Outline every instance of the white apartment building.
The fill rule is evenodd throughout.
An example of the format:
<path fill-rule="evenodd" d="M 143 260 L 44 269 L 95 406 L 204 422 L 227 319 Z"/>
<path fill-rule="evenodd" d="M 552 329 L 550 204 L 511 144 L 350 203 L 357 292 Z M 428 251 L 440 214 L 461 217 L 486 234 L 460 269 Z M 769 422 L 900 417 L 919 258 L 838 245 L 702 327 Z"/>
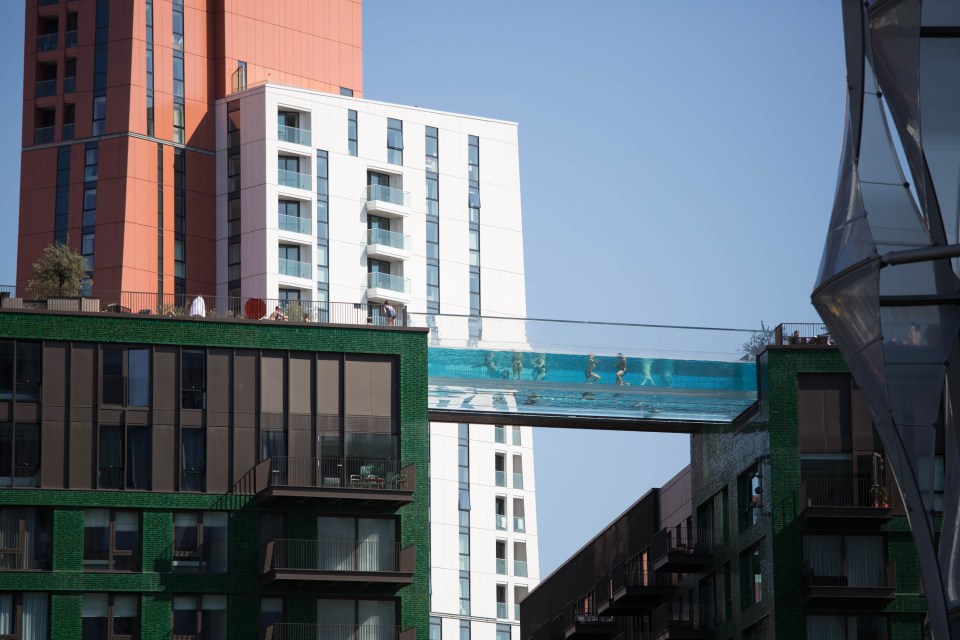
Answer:
<path fill-rule="evenodd" d="M 323 303 L 379 303 L 389 299 L 426 323 L 429 315 L 526 317 L 517 124 L 266 84 L 234 94 L 217 104 L 217 233 L 218 295 L 299 303 L 323 320 Z M 532 428 L 431 423 L 431 640 L 518 640 L 519 600 L 539 582 Z M 462 337 L 483 348 L 480 334 Z M 522 343 L 523 335 L 506 337 Z"/>

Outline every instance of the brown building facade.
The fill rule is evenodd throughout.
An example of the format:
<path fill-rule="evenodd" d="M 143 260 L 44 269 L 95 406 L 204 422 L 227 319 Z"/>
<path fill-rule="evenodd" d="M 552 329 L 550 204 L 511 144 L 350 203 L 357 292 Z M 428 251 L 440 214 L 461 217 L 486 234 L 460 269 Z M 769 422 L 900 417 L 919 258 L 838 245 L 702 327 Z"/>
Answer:
<path fill-rule="evenodd" d="M 316 90 L 362 95 L 361 0 L 279 0 L 267 3 L 248 0 L 27 0 L 25 27 L 23 133 L 17 284 L 27 285 L 33 264 L 49 242 L 67 242 L 87 258 L 97 289 L 170 293 L 213 293 L 215 285 L 215 101 L 243 87 L 268 80 Z"/>

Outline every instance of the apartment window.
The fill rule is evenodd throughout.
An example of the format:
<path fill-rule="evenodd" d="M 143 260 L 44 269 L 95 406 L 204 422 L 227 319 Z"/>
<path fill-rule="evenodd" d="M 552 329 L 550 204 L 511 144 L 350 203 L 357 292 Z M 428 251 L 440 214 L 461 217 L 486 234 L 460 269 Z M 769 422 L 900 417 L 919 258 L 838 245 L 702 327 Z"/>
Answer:
<path fill-rule="evenodd" d="M 526 546 L 525 542 L 514 542 L 514 575 L 520 577 L 528 577 Z"/>
<path fill-rule="evenodd" d="M 227 595 L 173 595 L 173 635 L 180 640 L 227 640 Z"/>
<path fill-rule="evenodd" d="M 83 567 L 89 571 L 140 571 L 140 515 L 133 511 L 118 511 L 103 509 L 86 509 L 84 513 L 84 552 Z"/>
<path fill-rule="evenodd" d="M 173 119 L 174 142 L 180 144 L 185 144 L 185 120 L 184 105 L 180 104 L 174 104 Z"/>
<path fill-rule="evenodd" d="M 520 533 L 525 533 L 525 511 L 523 498 L 513 498 L 513 531 Z"/>
<path fill-rule="evenodd" d="M 763 551 L 762 542 L 741 554 L 740 560 L 741 566 L 741 599 L 742 609 L 760 603 L 763 599 Z"/>
<path fill-rule="evenodd" d="M 101 400 L 103 404 L 133 407 L 148 407 L 150 398 L 150 350 L 143 348 L 129 348 L 118 346 L 104 346 L 102 350 L 102 371 Z"/>
<path fill-rule="evenodd" d="M 759 464 L 753 466 L 739 476 L 737 484 L 738 490 L 738 504 L 740 531 L 744 530 L 759 523 L 762 515 L 762 500 L 761 473 Z"/>
<path fill-rule="evenodd" d="M 246 89 L 247 85 L 247 62 L 238 60 L 236 69 L 232 75 L 232 88 L 234 92 L 242 91 Z"/>
<path fill-rule="evenodd" d="M 175 294 L 182 297 L 186 292 L 186 159 L 185 150 L 181 148 L 174 148 L 174 263 L 175 269 L 174 276 Z M 176 131 L 176 110 L 174 122 Z"/>
<path fill-rule="evenodd" d="M 459 581 L 459 611 L 460 615 L 470 615 L 470 588 L 471 588 L 469 575 L 465 576 L 461 570 Z"/>
<path fill-rule="evenodd" d="M 152 435 L 150 426 L 101 424 L 99 428 L 98 465 L 98 486 L 102 489 L 125 489 L 150 490 L 152 482 Z"/>
<path fill-rule="evenodd" d="M 82 631 L 81 640 L 131 640 L 139 637 L 139 618 L 138 595 L 131 595 L 99 593 L 82 595 Z"/>
<path fill-rule="evenodd" d="M 367 640 L 390 640 L 395 637 L 394 627 L 398 624 L 397 617 L 397 602 L 393 600 L 376 600 L 366 599 L 356 600 L 320 598 L 317 602 L 317 619 L 328 624 L 337 624 L 341 631 L 332 631 L 333 638 L 343 638 L 358 637 Z"/>
<path fill-rule="evenodd" d="M 172 44 L 174 50 L 182 51 L 184 46 L 184 19 L 183 0 L 173 0 L 173 22 L 172 33 L 173 31 Z"/>
<path fill-rule="evenodd" d="M 235 100 L 227 104 L 226 122 L 227 136 L 227 181 L 228 201 L 227 206 L 228 228 L 228 285 L 231 290 L 240 289 L 242 232 L 241 215 L 241 169 L 240 100 Z M 234 311 L 243 312 L 239 308 Z"/>
<path fill-rule="evenodd" d="M 228 518 L 226 512 L 174 512 L 174 541 L 172 566 L 178 570 L 218 573 L 225 573 L 228 569 Z"/>
<path fill-rule="evenodd" d="M 206 490 L 205 482 L 206 444 L 206 432 L 204 428 L 197 428 L 181 427 L 180 458 L 180 491 L 202 492 Z"/>
<path fill-rule="evenodd" d="M 505 455 L 497 453 L 499 454 L 495 454 L 495 484 L 499 487 L 506 487 Z"/>
<path fill-rule="evenodd" d="M 205 375 L 206 353 L 202 350 L 183 349 L 181 353 L 181 407 L 185 409 L 205 409 Z"/>
<path fill-rule="evenodd" d="M 387 161 L 392 164 L 399 165 L 403 165 L 403 124 L 401 120 L 388 118 L 387 145 Z"/>
<path fill-rule="evenodd" d="M 518 489 L 524 489 L 523 476 L 522 455 L 513 455 L 513 488 Z"/>
<path fill-rule="evenodd" d="M 520 619 L 520 604 L 527 595 L 528 591 L 528 587 L 524 585 L 519 585 L 514 587 L 514 606 L 513 619 L 519 621 Z"/>
<path fill-rule="evenodd" d="M 50 640 L 50 623 L 49 594 L 36 592 L 15 592 L 13 593 L 0 593 L 0 637 L 11 640 Z"/>
<path fill-rule="evenodd" d="M 0 400 L 15 400 L 19 402 L 40 402 L 42 375 L 42 348 L 39 342 L 13 341 L 0 341 Z"/>
<path fill-rule="evenodd" d="M 0 423 L 0 487 L 39 487 L 40 469 L 40 425 L 36 423 L 17 422 L 13 423 Z"/>
<path fill-rule="evenodd" d="M 67 231 L 69 207 L 70 167 L 71 148 L 68 144 L 58 148 L 56 185 L 54 237 L 55 241 L 63 244 L 67 243 Z M 72 105 L 65 105 L 65 109 L 74 106 Z M 66 112 L 65 114 L 65 127 L 66 125 Z"/>
<path fill-rule="evenodd" d="M 329 299 L 329 227 L 328 222 L 329 212 L 328 193 L 329 189 L 328 178 L 328 153 L 323 150 L 317 150 L 316 155 L 317 164 L 316 193 L 317 203 L 316 215 L 317 219 L 316 256 L 316 270 L 317 290 L 316 294 L 317 310 L 317 322 L 325 322 L 330 318 L 326 304 Z"/>
<path fill-rule="evenodd" d="M 459 640 L 471 640 L 471 628 L 469 620 L 461 620 L 460 625 Z"/>
<path fill-rule="evenodd" d="M 260 602 L 260 629 L 265 630 L 274 625 L 283 623 L 285 619 L 283 598 L 279 597 L 261 597 Z"/>
<path fill-rule="evenodd" d="M 469 533 L 460 532 L 459 535 L 459 542 L 458 546 L 459 554 L 459 568 L 464 571 L 468 571 L 470 567 L 470 538 Z"/>
<path fill-rule="evenodd" d="M 65 61 L 63 88 L 63 93 L 68 94 L 75 93 L 76 89 L 76 74 L 77 58 L 67 58 Z"/>
<path fill-rule="evenodd" d="M 505 425 L 495 425 L 494 428 L 495 442 L 501 444 L 505 444 L 506 440 L 505 435 Z"/>
<path fill-rule="evenodd" d="M 429 620 L 429 640 L 442 640 L 442 623 L 441 618 L 431 616 Z"/>
<path fill-rule="evenodd" d="M 501 496 L 495 496 L 495 509 L 496 529 L 507 531 L 507 526 L 506 503 L 506 498 Z"/>
<path fill-rule="evenodd" d="M 361 518 L 320 516 L 317 523 L 318 539 L 318 568 L 333 571 L 397 571 L 399 566 L 398 521 L 392 518 Z M 275 554 L 283 548 L 275 549 Z"/>
<path fill-rule="evenodd" d="M 512 426 L 512 445 L 517 446 L 522 446 L 521 431 L 521 427 L 517 426 Z"/>
<path fill-rule="evenodd" d="M 470 254 L 469 259 L 470 266 L 479 266 L 480 258 L 480 235 L 478 229 L 470 229 L 468 239 L 469 239 L 468 246 Z"/>
<path fill-rule="evenodd" d="M 888 619 L 884 616 L 807 615 L 805 620 L 806 626 L 805 640 L 887 640 L 889 636 Z"/>
<path fill-rule="evenodd" d="M 812 586 L 863 587 L 886 587 L 886 567 L 884 537 L 872 535 L 804 535 L 803 540 L 804 563 Z"/>
<path fill-rule="evenodd" d="M 496 606 L 496 617 L 499 619 L 507 619 L 507 586 L 503 584 L 497 584 L 495 588 Z M 500 627 L 505 625 L 498 625 L 497 632 L 497 640 L 501 640 L 500 635 Z M 507 640 L 509 640 L 509 626 L 508 631 Z"/>
<path fill-rule="evenodd" d="M 352 89 L 344 87 L 340 87 L 339 92 L 340 96 L 353 97 L 354 93 Z"/>
<path fill-rule="evenodd" d="M 357 110 L 348 110 L 348 155 L 356 157 L 358 154 L 358 135 Z"/>
<path fill-rule="evenodd" d="M 507 575 L 507 544 L 505 540 L 496 540 L 495 546 L 496 573 L 500 575 Z"/>
<path fill-rule="evenodd" d="M 146 0 L 146 109 L 147 135 L 152 137 L 155 133 L 154 128 L 154 35 L 153 12 L 153 0 Z"/>
<path fill-rule="evenodd" d="M 285 431 L 281 430 L 263 430 L 261 434 L 260 461 L 270 458 L 284 458 L 287 454 L 287 435 Z"/>
<path fill-rule="evenodd" d="M 1 507 L 0 512 L 0 570 L 51 570 L 52 532 L 52 515 L 50 510 L 30 507 Z"/>
<path fill-rule="evenodd" d="M 93 98 L 93 108 L 92 135 L 96 136 L 101 135 L 105 132 L 106 104 L 106 96 L 99 96 Z"/>

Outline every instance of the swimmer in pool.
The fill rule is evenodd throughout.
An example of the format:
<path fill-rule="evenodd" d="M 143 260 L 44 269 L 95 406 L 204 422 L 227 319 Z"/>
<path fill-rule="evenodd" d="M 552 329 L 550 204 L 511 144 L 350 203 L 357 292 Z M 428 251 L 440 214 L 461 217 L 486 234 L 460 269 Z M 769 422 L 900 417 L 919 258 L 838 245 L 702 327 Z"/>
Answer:
<path fill-rule="evenodd" d="M 671 387 L 673 386 L 673 381 L 674 365 L 672 361 L 667 361 L 664 365 L 663 380 L 664 386 Z"/>
<path fill-rule="evenodd" d="M 543 355 L 537 355 L 533 361 L 533 380 L 538 381 L 542 380 L 546 377 L 547 371 L 545 360 Z"/>
<path fill-rule="evenodd" d="M 616 384 L 619 385 L 630 384 L 624 382 L 623 378 L 627 370 L 627 362 L 625 358 L 622 353 L 618 353 L 616 367 Z"/>
<path fill-rule="evenodd" d="M 643 379 L 641 383 L 641 386 L 649 385 L 656 386 L 651 374 L 652 366 L 652 361 L 647 359 L 642 360 Z"/>
<path fill-rule="evenodd" d="M 515 351 L 513 355 L 512 364 L 512 371 L 514 380 L 522 380 L 523 362 L 523 353 Z"/>
<path fill-rule="evenodd" d="M 494 361 L 494 352 L 488 352 L 486 356 L 483 364 L 476 365 L 472 368 L 486 368 L 489 375 L 495 376 L 499 376 L 499 370 Z"/>
<path fill-rule="evenodd" d="M 587 364 L 585 371 L 585 383 L 590 384 L 600 380 L 600 376 L 595 371 L 598 364 L 594 354 L 589 354 Z"/>

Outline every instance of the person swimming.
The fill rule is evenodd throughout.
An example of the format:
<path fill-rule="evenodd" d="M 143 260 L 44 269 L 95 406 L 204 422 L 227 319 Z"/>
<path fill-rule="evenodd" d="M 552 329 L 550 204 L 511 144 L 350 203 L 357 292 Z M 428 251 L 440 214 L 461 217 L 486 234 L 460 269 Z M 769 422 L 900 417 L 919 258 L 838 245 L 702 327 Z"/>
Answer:
<path fill-rule="evenodd" d="M 482 364 L 476 365 L 472 368 L 486 368 L 488 374 L 492 376 L 499 377 L 500 373 L 499 370 L 494 361 L 494 352 L 487 352 L 484 363 Z"/>
<path fill-rule="evenodd" d="M 533 380 L 538 381 L 543 380 L 547 374 L 547 368 L 544 356 L 542 355 L 537 355 L 533 361 Z"/>
<path fill-rule="evenodd" d="M 619 385 L 630 384 L 624 382 L 623 378 L 627 370 L 627 362 L 625 358 L 622 353 L 618 353 L 616 367 L 616 384 Z"/>
<path fill-rule="evenodd" d="M 595 354 L 589 354 L 587 364 L 585 371 L 585 382 L 588 384 L 596 382 L 602 378 L 595 372 L 598 363 L 594 355 Z"/>
<path fill-rule="evenodd" d="M 644 359 L 642 362 L 643 380 L 642 378 L 641 386 L 649 385 L 656 386 L 651 374 L 652 368 L 652 360 Z"/>
<path fill-rule="evenodd" d="M 513 355 L 512 364 L 512 371 L 514 380 L 522 380 L 523 362 L 523 353 L 521 352 L 515 351 Z"/>

